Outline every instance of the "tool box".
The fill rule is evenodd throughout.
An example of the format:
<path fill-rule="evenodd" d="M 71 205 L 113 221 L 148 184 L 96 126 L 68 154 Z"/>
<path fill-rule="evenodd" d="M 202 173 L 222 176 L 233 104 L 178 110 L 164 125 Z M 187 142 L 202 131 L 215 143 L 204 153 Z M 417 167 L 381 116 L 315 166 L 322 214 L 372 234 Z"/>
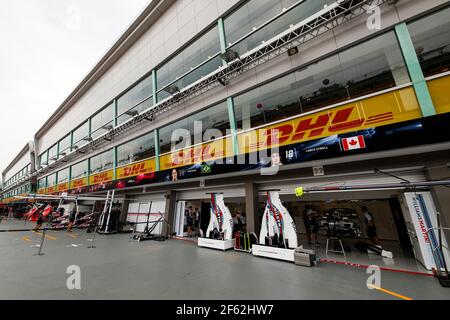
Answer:
<path fill-rule="evenodd" d="M 296 265 L 310 267 L 315 266 L 316 256 L 315 250 L 310 250 L 304 249 L 302 247 L 298 248 L 294 251 L 294 262 Z"/>

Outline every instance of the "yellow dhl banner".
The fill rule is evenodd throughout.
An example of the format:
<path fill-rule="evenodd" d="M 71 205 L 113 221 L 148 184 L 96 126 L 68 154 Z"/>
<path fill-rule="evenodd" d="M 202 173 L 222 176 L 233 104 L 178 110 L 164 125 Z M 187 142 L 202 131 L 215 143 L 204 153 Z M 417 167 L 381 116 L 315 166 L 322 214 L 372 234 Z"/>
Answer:
<path fill-rule="evenodd" d="M 94 185 L 108 182 L 113 180 L 114 172 L 113 170 L 109 170 L 100 173 L 89 176 L 89 183 L 90 185 Z"/>
<path fill-rule="evenodd" d="M 67 191 L 69 188 L 69 183 L 67 182 L 63 183 L 58 184 L 57 189 L 58 193 L 59 192 Z"/>
<path fill-rule="evenodd" d="M 231 136 L 221 139 L 201 145 L 187 148 L 168 154 L 164 155 L 160 157 L 160 169 L 164 170 L 210 161 L 221 159 L 225 158 L 229 156 L 233 157 L 233 149 Z"/>
<path fill-rule="evenodd" d="M 37 190 L 37 194 L 47 194 L 47 189 L 46 188 L 42 188 Z"/>
<path fill-rule="evenodd" d="M 70 184 L 70 189 L 74 189 L 81 188 L 87 186 L 87 177 L 82 177 L 84 178 L 79 178 L 71 181 Z"/>
<path fill-rule="evenodd" d="M 272 146 L 283 146 L 349 132 L 406 121 L 416 119 L 421 117 L 421 111 L 412 87 L 408 87 L 400 90 L 369 98 L 309 115 L 282 122 L 252 131 L 238 134 L 238 143 L 240 153 L 249 153 L 270 148 Z"/>
<path fill-rule="evenodd" d="M 116 169 L 116 179 L 122 179 L 137 176 L 143 174 L 148 174 L 154 172 L 155 172 L 156 167 L 156 163 L 155 159 L 149 159 L 144 161 L 143 161 L 124 166 L 120 167 Z"/>
<path fill-rule="evenodd" d="M 450 86 L 450 76 L 445 76 L 447 77 L 440 78 L 433 80 L 427 82 L 431 97 L 436 110 L 437 114 L 442 114 L 450 112 L 450 96 L 449 92 Z"/>
<path fill-rule="evenodd" d="M 47 190 L 47 194 L 51 194 L 50 195 L 57 192 L 57 186 L 50 186 L 52 187 L 48 187 Z"/>

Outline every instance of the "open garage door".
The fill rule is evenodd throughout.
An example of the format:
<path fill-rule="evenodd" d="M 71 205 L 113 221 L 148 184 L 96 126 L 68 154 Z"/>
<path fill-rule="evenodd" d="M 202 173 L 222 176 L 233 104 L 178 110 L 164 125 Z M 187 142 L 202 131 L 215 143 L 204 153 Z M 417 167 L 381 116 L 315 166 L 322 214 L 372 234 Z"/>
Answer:
<path fill-rule="evenodd" d="M 421 169 L 409 170 L 389 170 L 390 176 L 385 174 L 370 172 L 354 174 L 343 174 L 285 181 L 269 182 L 259 185 L 260 203 L 266 194 L 264 190 L 279 189 L 281 199 L 295 220 L 300 239 L 300 243 L 315 249 L 324 256 L 329 256 L 338 260 L 348 260 L 354 263 L 369 264 L 373 263 L 390 265 L 402 269 L 417 271 L 425 271 L 416 261 L 409 236 L 405 215 L 400 204 L 405 188 L 401 186 L 402 179 L 413 183 L 427 181 Z M 383 249 L 394 253 L 394 259 L 386 259 L 365 253 L 361 253 L 358 247 L 360 243 L 381 245 Z M 301 186 L 305 188 L 344 187 L 358 186 L 363 185 L 367 187 L 362 190 L 334 190 L 315 193 L 306 193 L 300 197 L 295 196 L 295 189 Z M 337 237 L 343 244 L 344 255 L 329 253 L 328 243 Z M 317 231 L 312 231 L 305 218 L 308 211 L 317 213 Z M 377 233 L 375 237 L 369 232 L 365 207 L 373 218 Z M 329 226 L 339 226 L 350 232 L 337 235 L 329 232 L 336 229 Z M 376 185 L 388 185 L 393 184 L 392 188 L 379 189 Z M 339 245 L 337 251 L 342 251 Z"/>

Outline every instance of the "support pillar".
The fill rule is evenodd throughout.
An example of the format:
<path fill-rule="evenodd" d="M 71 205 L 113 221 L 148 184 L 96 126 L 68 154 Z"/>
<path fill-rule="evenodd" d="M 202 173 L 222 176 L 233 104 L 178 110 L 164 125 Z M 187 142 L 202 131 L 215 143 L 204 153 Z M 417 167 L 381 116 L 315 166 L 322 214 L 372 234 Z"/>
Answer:
<path fill-rule="evenodd" d="M 128 212 L 129 208 L 129 205 L 132 200 L 132 196 L 130 195 L 126 195 L 122 205 L 121 208 L 121 214 L 119 220 L 122 223 L 126 223 L 127 219 Z"/>
<path fill-rule="evenodd" d="M 174 232 L 173 228 L 175 216 L 176 206 L 176 191 L 172 190 L 166 192 L 165 196 L 166 200 L 165 212 L 164 217 L 167 222 L 163 222 L 163 236 L 169 236 L 173 234 Z"/>
<path fill-rule="evenodd" d="M 395 30 L 404 59 L 417 97 L 422 113 L 424 117 L 436 115 L 436 111 L 432 101 L 430 93 L 418 58 L 410 35 L 406 23 L 401 23 L 395 27 Z"/>
<path fill-rule="evenodd" d="M 259 236 L 258 234 L 260 230 L 260 224 L 261 224 L 259 212 L 259 207 L 258 194 L 257 185 L 250 181 L 245 182 L 245 200 L 246 208 L 245 210 L 247 226 L 247 232 L 255 232 Z"/>

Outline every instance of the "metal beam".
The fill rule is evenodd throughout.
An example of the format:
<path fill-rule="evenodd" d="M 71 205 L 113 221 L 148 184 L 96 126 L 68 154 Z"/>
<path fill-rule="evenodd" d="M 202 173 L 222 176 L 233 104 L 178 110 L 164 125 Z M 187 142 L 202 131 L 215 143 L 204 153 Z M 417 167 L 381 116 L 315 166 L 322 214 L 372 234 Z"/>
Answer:
<path fill-rule="evenodd" d="M 401 23 L 395 27 L 395 30 L 406 65 L 421 109 L 422 114 L 424 117 L 436 115 L 436 112 L 425 78 L 408 29 L 406 23 Z"/>

